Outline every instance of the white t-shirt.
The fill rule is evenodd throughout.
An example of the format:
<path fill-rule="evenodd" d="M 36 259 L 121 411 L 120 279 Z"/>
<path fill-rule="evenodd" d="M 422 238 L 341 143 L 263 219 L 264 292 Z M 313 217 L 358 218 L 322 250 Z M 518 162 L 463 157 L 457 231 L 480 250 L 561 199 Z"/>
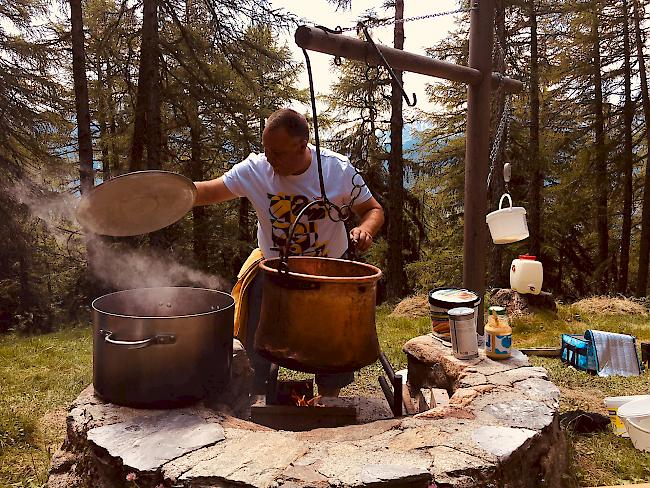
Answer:
<path fill-rule="evenodd" d="M 227 189 L 239 197 L 247 197 L 251 202 L 258 216 L 258 244 L 266 258 L 278 257 L 280 246 L 285 246 L 289 227 L 302 208 L 307 204 L 321 197 L 315 146 L 309 145 L 312 156 L 312 161 L 308 169 L 300 175 L 281 176 L 276 174 L 264 155 L 251 153 L 245 160 L 237 164 L 222 176 Z M 347 237 L 343 222 L 333 222 L 323 207 L 315 206 L 306 211 L 296 226 L 292 242 L 291 255 L 319 256 L 339 258 L 347 251 Z M 325 189 L 328 199 L 338 206 L 350 203 L 355 169 L 346 157 L 325 149 L 321 149 L 321 159 Z M 367 201 L 372 196 L 360 175 L 356 175 L 354 182 L 363 186 L 359 196 L 355 201 L 355 205 Z"/>

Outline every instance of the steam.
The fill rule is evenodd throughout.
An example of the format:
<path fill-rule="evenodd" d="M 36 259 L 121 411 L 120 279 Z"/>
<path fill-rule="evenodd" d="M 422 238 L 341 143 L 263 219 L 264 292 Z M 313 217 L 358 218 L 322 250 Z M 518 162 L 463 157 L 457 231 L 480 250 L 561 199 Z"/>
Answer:
<path fill-rule="evenodd" d="M 9 189 L 9 193 L 14 199 L 28 207 L 32 215 L 40 219 L 61 248 L 67 251 L 71 259 L 84 260 L 84 245 L 88 250 L 89 270 L 102 283 L 119 290 L 126 289 L 171 286 L 196 286 L 213 289 L 223 290 L 228 288 L 228 282 L 221 277 L 203 272 L 178 263 L 174 257 L 157 250 L 138 250 L 109 242 L 99 236 L 80 230 L 76 222 L 75 212 L 79 202 L 79 198 L 70 193 L 46 192 L 23 180 Z"/>
<path fill-rule="evenodd" d="M 75 228 L 75 214 L 79 199 L 70 193 L 54 192 L 47 192 L 26 180 L 18 182 L 7 190 L 9 195 L 15 200 L 27 206 L 32 216 L 41 220 L 50 234 L 55 238 L 59 247 L 71 250 L 71 245 L 82 236 Z"/>
<path fill-rule="evenodd" d="M 97 237 L 89 243 L 90 270 L 102 282 L 117 289 L 126 289 L 171 286 L 193 285 L 212 289 L 225 290 L 229 284 L 220 277 L 199 271 L 178 263 L 171 257 L 159 252 L 151 251 L 134 250 L 123 246 L 112 246 Z"/>

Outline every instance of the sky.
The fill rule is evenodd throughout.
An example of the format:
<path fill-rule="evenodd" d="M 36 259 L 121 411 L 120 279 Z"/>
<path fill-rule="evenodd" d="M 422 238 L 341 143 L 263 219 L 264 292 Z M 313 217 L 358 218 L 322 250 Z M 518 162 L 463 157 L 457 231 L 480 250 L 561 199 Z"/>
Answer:
<path fill-rule="evenodd" d="M 272 6 L 287 10 L 306 20 L 308 24 L 324 25 L 333 29 L 339 25 L 343 28 L 355 26 L 358 18 L 369 9 L 374 9 L 376 14 L 381 17 L 394 16 L 394 10 L 387 11 L 382 8 L 383 0 L 352 0 L 352 8 L 348 10 L 336 10 L 335 5 L 329 3 L 325 0 L 271 0 Z M 404 50 L 425 55 L 425 48 L 433 46 L 443 39 L 454 26 L 454 21 L 460 14 L 456 14 L 405 23 L 405 37 Z M 314 78 L 316 92 L 322 94 L 329 93 L 329 87 L 335 80 L 336 73 L 331 71 L 330 64 L 332 56 L 315 52 L 309 52 Z M 405 0 L 404 18 L 454 10 L 458 9 L 457 0 L 437 0 L 433 1 Z M 415 92 L 418 102 L 417 107 L 424 110 L 433 110 L 433 105 L 428 103 L 425 91 L 426 83 L 434 80 L 430 77 L 412 73 L 404 73 L 404 87 L 410 98 Z M 373 39 L 377 43 L 393 46 L 393 25 L 372 29 Z M 295 44 L 292 33 L 281 36 L 290 48 L 295 60 L 304 63 L 304 57 L 300 48 Z M 300 87 L 308 88 L 306 69 L 300 75 Z M 344 34 L 355 36 L 354 31 Z"/>

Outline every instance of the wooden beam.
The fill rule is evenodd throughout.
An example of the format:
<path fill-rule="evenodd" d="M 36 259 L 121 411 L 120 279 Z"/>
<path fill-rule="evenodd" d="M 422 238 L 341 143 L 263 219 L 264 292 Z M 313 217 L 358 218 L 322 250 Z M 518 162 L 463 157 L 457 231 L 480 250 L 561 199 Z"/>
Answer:
<path fill-rule="evenodd" d="M 482 72 L 477 69 L 435 59 L 422 55 L 414 54 L 380 44 L 376 45 L 393 69 L 421 74 L 474 85 L 480 84 L 483 79 Z M 330 33 L 316 27 L 301 26 L 296 30 L 295 37 L 296 44 L 302 48 L 344 58 L 367 62 L 372 65 L 380 64 L 379 58 L 366 41 L 341 34 Z M 505 91 L 513 93 L 521 91 L 524 85 L 521 81 L 502 76 L 497 73 L 492 73 L 492 85 L 495 89 L 501 82 Z"/>
<path fill-rule="evenodd" d="M 486 283 L 485 272 L 485 259 L 487 232 L 485 219 L 487 211 L 487 179 L 489 160 L 489 152 L 491 83 L 485 78 L 480 84 L 468 86 L 468 108 L 467 113 L 464 199 L 464 249 L 463 282 L 465 287 L 478 293 L 479 297 L 483 298 Z M 477 8 L 471 11 L 470 18 L 469 53 L 469 66 L 484 73 L 492 72 L 492 53 L 494 34 L 495 0 L 479 0 Z M 478 333 L 482 335 L 484 330 L 483 308 L 481 305 L 477 319 Z"/>

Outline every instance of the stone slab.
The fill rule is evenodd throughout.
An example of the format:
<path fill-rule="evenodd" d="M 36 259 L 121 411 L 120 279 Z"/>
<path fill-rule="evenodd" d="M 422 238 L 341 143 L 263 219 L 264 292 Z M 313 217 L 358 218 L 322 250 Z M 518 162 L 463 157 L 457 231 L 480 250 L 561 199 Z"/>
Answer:
<path fill-rule="evenodd" d="M 216 443 L 225 439 L 224 430 L 219 424 L 206 422 L 202 417 L 182 412 L 163 412 L 149 417 L 141 418 L 128 422 L 122 422 L 94 428 L 88 431 L 88 440 L 95 445 L 107 450 L 110 455 L 121 459 L 124 465 L 140 471 L 148 471 L 155 470 L 167 462 L 196 450 Z"/>
<path fill-rule="evenodd" d="M 478 445 L 487 451 L 501 458 L 509 455 L 522 446 L 525 442 L 536 434 L 536 431 L 528 429 L 515 428 L 496 426 L 484 426 L 477 429 L 472 433 L 473 438 Z"/>

